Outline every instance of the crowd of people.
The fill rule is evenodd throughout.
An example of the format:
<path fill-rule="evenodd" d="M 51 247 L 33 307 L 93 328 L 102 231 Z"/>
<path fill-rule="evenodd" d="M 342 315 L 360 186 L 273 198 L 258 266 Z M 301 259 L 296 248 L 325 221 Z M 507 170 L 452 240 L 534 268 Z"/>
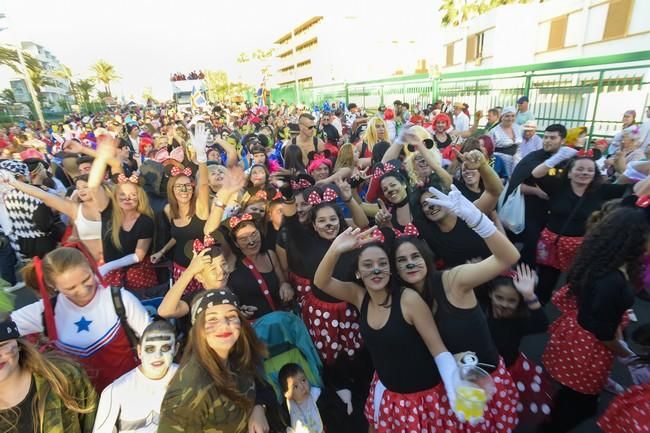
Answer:
<path fill-rule="evenodd" d="M 603 433 L 644 432 L 650 429 L 650 321 L 631 310 L 636 299 L 650 299 L 650 105 L 645 123 L 638 124 L 633 110 L 626 112 L 621 130 L 613 138 L 588 141 L 588 130 L 552 123 L 540 130 L 524 96 L 511 106 L 489 108 L 485 117 L 459 101 L 437 101 L 424 107 L 399 101 L 370 113 L 354 103 L 328 103 L 312 108 L 279 102 L 265 106 L 219 102 L 200 112 L 182 112 L 165 105 L 76 116 L 42 128 L 34 124 L 7 127 L 1 132 L 0 275 L 11 286 L 21 281 L 39 296 L 38 302 L 12 308 L 10 296 L 0 292 L 0 431 L 53 433 L 154 432 L 296 433 L 513 432 L 520 426 L 550 433 L 568 432 L 594 415 Z M 280 354 L 261 327 L 273 321 L 292 324 L 274 336 L 294 334 L 294 345 Z M 526 336 L 545 333 L 549 337 L 539 364 L 522 352 L 521 343 Z M 629 367 L 634 385 L 625 389 L 610 377 L 615 361 Z M 597 414 L 599 397 L 606 388 L 617 394 L 604 413 Z M 561 314 L 550 324 L 546 304 L 553 303 Z M 624 331 L 630 321 L 640 321 L 632 334 Z"/>
<path fill-rule="evenodd" d="M 198 80 L 203 79 L 205 78 L 205 74 L 200 70 L 198 72 L 196 71 L 191 71 L 191 72 L 187 74 L 181 73 L 175 73 L 171 74 L 170 81 Z"/>

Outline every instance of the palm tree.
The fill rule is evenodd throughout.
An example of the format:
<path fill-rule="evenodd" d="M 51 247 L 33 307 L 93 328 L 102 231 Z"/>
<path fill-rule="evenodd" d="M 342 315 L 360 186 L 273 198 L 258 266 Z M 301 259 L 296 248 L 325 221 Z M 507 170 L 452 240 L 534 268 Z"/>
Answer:
<path fill-rule="evenodd" d="M 96 78 L 99 82 L 103 83 L 105 92 L 109 96 L 111 96 L 110 83 L 120 78 L 115 70 L 114 66 L 103 60 L 99 60 L 90 68 L 96 73 Z"/>
<path fill-rule="evenodd" d="M 29 75 L 32 82 L 32 85 L 36 94 L 40 101 L 42 97 L 42 88 L 46 86 L 55 86 L 56 84 L 53 79 L 44 74 L 42 68 L 37 70 L 30 70 Z"/>
<path fill-rule="evenodd" d="M 445 27 L 450 25 L 456 27 L 477 15 L 485 13 L 497 7 L 515 3 L 522 4 L 532 3 L 532 0 L 443 0 L 441 5 L 439 11 L 444 12 L 440 23 Z"/>
<path fill-rule="evenodd" d="M 238 55 L 236 62 L 241 64 L 246 63 L 250 61 L 250 58 L 246 53 L 242 52 Z"/>
<path fill-rule="evenodd" d="M 0 101 L 5 104 L 10 105 L 11 105 L 17 102 L 16 101 L 14 93 L 12 89 L 10 88 L 5 88 L 7 89 L 3 89 L 0 93 Z"/>
<path fill-rule="evenodd" d="M 80 95 L 83 102 L 87 104 L 90 100 L 90 93 L 94 90 L 95 86 L 95 82 L 93 78 L 89 78 L 85 79 L 80 79 L 75 85 Z"/>
<path fill-rule="evenodd" d="M 0 45 L 0 65 L 8 66 L 17 73 L 21 73 L 18 56 L 15 48 L 7 46 Z M 26 65 L 29 70 L 41 69 L 41 65 L 39 61 L 27 53 L 23 53 L 24 60 Z"/>

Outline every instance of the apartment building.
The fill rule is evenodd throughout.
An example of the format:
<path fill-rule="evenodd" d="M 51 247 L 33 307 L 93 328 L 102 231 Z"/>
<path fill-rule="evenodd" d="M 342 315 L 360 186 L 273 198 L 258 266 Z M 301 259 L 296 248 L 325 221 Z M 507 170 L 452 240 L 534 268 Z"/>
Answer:
<path fill-rule="evenodd" d="M 644 0 L 555 0 L 542 3 L 502 6 L 469 21 L 456 28 L 448 28 L 443 32 L 442 55 L 438 60 L 442 72 L 452 72 L 467 71 L 480 68 L 495 68 L 600 56 L 647 50 L 650 45 L 650 1 Z"/>
<path fill-rule="evenodd" d="M 64 100 L 69 103 L 73 103 L 73 98 L 71 94 L 70 83 L 65 79 L 55 76 L 54 72 L 59 70 L 63 67 L 58 58 L 43 46 L 30 41 L 23 41 L 21 44 L 23 51 L 29 54 L 40 62 L 44 73 L 53 85 L 47 85 L 42 87 L 41 92 L 44 98 L 43 103 L 44 108 L 51 108 L 57 111 L 61 109 L 59 101 Z"/>

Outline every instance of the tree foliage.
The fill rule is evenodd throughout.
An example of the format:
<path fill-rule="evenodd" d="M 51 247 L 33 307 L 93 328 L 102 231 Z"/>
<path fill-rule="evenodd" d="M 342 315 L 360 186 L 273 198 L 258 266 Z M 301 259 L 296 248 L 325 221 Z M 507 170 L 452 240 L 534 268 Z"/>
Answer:
<path fill-rule="evenodd" d="M 511 4 L 528 4 L 534 0 L 443 0 L 439 9 L 443 14 L 441 21 L 442 26 L 458 26 L 474 17 L 485 13 L 498 7 Z"/>
<path fill-rule="evenodd" d="M 223 71 L 209 71 L 204 71 L 205 75 L 205 80 L 208 91 L 208 99 L 213 102 L 230 98 L 237 95 L 241 95 L 251 89 L 249 85 L 239 82 L 230 82 L 227 73 Z"/>
<path fill-rule="evenodd" d="M 115 69 L 113 65 L 103 60 L 98 60 L 93 66 L 92 64 L 91 70 L 94 71 L 96 79 L 104 85 L 104 93 L 111 95 L 110 83 L 119 79 L 120 78 Z"/>

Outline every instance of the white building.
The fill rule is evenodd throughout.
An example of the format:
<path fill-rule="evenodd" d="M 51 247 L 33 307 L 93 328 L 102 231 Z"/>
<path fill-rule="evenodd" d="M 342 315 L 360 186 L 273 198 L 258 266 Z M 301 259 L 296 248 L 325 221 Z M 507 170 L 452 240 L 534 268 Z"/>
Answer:
<path fill-rule="evenodd" d="M 427 58 L 426 54 L 431 52 L 431 46 L 427 44 L 431 39 L 430 31 L 437 23 L 436 8 L 430 5 L 420 14 L 414 15 L 402 24 L 397 24 L 394 17 L 384 8 L 379 7 L 368 9 L 354 16 L 342 13 L 308 18 L 294 27 L 286 29 L 274 42 L 275 48 L 275 57 L 272 68 L 270 87 L 293 86 L 296 80 L 304 86 L 318 86 L 336 83 L 372 80 L 393 76 L 427 72 L 433 58 Z"/>
<path fill-rule="evenodd" d="M 64 100 L 69 103 L 73 103 L 69 81 L 55 76 L 54 72 L 61 69 L 62 65 L 54 54 L 41 45 L 28 41 L 22 41 L 21 45 L 24 51 L 39 61 L 43 69 L 43 73 L 48 79 L 52 81 L 54 85 L 43 86 L 41 92 L 44 98 L 43 103 L 44 108 L 50 108 L 54 111 L 61 111 L 60 101 Z"/>
<path fill-rule="evenodd" d="M 577 59 L 648 50 L 650 46 L 650 0 L 553 0 L 542 3 L 502 6 L 476 17 L 456 28 L 449 27 L 444 30 L 442 41 L 443 46 L 442 55 L 438 60 L 442 73 L 465 71 L 481 68 L 494 68 Z"/>

